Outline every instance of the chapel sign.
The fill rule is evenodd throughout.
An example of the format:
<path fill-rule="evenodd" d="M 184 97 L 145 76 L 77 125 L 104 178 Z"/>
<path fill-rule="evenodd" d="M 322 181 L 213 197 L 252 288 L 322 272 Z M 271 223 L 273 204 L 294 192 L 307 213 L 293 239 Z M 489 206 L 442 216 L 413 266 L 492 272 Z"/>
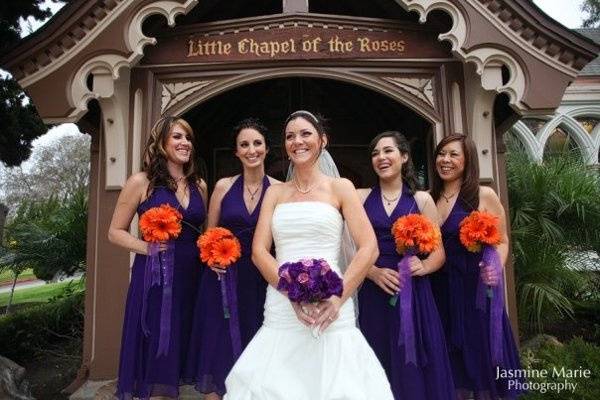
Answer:
<path fill-rule="evenodd" d="M 437 39 L 437 33 L 421 29 L 376 29 L 347 26 L 311 26 L 279 25 L 274 27 L 244 28 L 223 31 L 179 33 L 159 38 L 159 45 L 149 50 L 143 60 L 144 64 L 156 64 L 173 62 L 186 63 L 199 63 L 245 61 L 261 61 L 307 59 L 387 59 L 410 58 L 440 58 L 449 57 L 449 51 Z"/>

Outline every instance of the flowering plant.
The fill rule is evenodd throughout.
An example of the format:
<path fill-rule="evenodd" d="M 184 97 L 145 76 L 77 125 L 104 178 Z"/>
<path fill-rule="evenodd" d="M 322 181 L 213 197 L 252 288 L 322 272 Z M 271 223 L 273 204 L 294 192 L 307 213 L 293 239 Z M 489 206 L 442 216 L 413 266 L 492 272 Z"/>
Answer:
<path fill-rule="evenodd" d="M 397 250 L 399 254 L 404 254 L 410 250 L 415 254 L 428 254 L 437 249 L 441 242 L 441 235 L 439 227 L 424 216 L 420 214 L 408 214 L 397 219 L 392 226 L 392 232 L 396 245 Z"/>
<path fill-rule="evenodd" d="M 400 305 L 398 309 L 400 319 L 402 322 L 397 343 L 405 345 L 405 362 L 416 364 L 416 356 L 415 337 L 412 310 L 412 291 L 411 268 L 409 262 L 411 257 L 418 254 L 426 255 L 437 249 L 441 244 L 441 233 L 438 225 L 430 221 L 427 217 L 420 214 L 407 214 L 397 219 L 392 226 L 391 231 L 395 241 L 397 252 L 403 256 L 397 266 L 400 280 L 403 286 L 400 293 L 391 297 L 389 304 L 394 307 L 400 298 Z"/>
<path fill-rule="evenodd" d="M 147 337 L 150 332 L 146 322 L 147 306 L 147 301 L 150 288 L 156 286 L 162 286 L 162 303 L 160 321 L 159 341 L 157 351 L 157 356 L 168 355 L 170 339 L 170 326 L 172 306 L 172 289 L 174 269 L 174 247 L 168 243 L 165 250 L 160 251 L 160 243 L 169 241 L 178 237 L 182 230 L 182 214 L 169 204 L 163 204 L 146 210 L 140 217 L 139 226 L 144 240 L 149 242 L 144 279 L 144 290 L 142 308 L 142 330 Z"/>
<path fill-rule="evenodd" d="M 204 234 L 200 236 L 197 241 L 197 245 L 200 251 L 200 257 L 202 261 L 210 266 L 217 266 L 223 268 L 227 268 L 238 260 L 241 255 L 241 245 L 239 241 L 230 230 L 220 227 L 214 227 L 206 230 Z"/>
<path fill-rule="evenodd" d="M 492 287 L 488 285 L 486 290 L 483 277 L 479 278 L 476 294 L 476 308 L 484 313 L 487 309 L 487 298 L 490 302 L 489 315 L 490 335 L 489 339 L 492 360 L 496 366 L 501 364 L 503 350 L 503 325 L 502 327 L 504 302 L 503 271 L 500 256 L 495 246 L 499 244 L 501 239 L 498 217 L 490 213 L 476 210 L 472 212 L 461 221 L 459 231 L 459 240 L 469 252 L 482 253 L 479 267 L 491 269 L 498 277 L 498 285 Z"/>
<path fill-rule="evenodd" d="M 277 287 L 278 290 L 286 292 L 289 299 L 294 302 L 300 302 L 313 303 L 325 300 L 334 295 L 341 296 L 343 291 L 343 281 L 337 273 L 333 271 L 325 259 L 302 259 L 298 261 L 285 263 L 279 267 L 279 281 Z"/>
<path fill-rule="evenodd" d="M 499 219 L 498 217 L 490 213 L 482 211 L 473 211 L 465 218 L 460 222 L 459 238 L 462 244 L 471 252 L 480 252 L 483 245 L 496 245 L 500 242 Z"/>
<path fill-rule="evenodd" d="M 156 207 L 152 207 L 142 214 L 139 221 L 139 226 L 144 240 L 148 242 L 164 242 L 178 237 L 182 229 L 181 221 L 182 217 L 181 213 L 169 204 L 163 204 Z"/>

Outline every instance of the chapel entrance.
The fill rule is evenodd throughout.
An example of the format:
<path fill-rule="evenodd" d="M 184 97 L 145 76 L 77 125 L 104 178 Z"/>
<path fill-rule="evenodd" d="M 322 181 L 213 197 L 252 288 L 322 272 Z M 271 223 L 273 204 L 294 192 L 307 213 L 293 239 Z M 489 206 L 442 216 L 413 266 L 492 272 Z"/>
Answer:
<path fill-rule="evenodd" d="M 411 144 L 415 167 L 422 184 L 428 185 L 428 162 L 432 149 L 432 127 L 430 123 L 411 109 L 389 97 L 361 86 L 330 79 L 297 77 L 264 80 L 236 88 L 204 101 L 182 115 L 195 129 L 197 151 L 200 163 L 205 165 L 208 184 L 211 188 L 218 178 L 241 172 L 239 161 L 235 158 L 231 130 L 239 120 L 249 117 L 257 117 L 268 127 L 270 134 L 271 150 L 267 160 L 267 173 L 284 181 L 288 162 L 282 153 L 281 138 L 284 120 L 293 111 L 302 109 L 321 114 L 328 119 L 330 142 L 329 149 L 342 175 L 352 180 L 356 187 L 370 187 L 377 181 L 372 169 L 368 149 L 369 140 L 384 130 L 398 130 L 404 133 Z"/>

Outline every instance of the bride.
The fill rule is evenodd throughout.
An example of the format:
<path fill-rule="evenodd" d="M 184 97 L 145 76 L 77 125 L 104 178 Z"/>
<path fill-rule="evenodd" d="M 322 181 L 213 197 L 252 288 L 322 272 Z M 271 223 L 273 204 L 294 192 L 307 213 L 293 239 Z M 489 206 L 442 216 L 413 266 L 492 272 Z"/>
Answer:
<path fill-rule="evenodd" d="M 236 363 L 226 380 L 226 400 L 338 400 L 394 399 L 384 371 L 372 350 L 356 326 L 352 297 L 378 255 L 375 235 L 352 183 L 346 179 L 335 178 L 325 175 L 319 167 L 319 157 L 328 143 L 321 121 L 308 111 L 297 111 L 289 116 L 285 123 L 284 146 L 294 170 L 291 181 L 269 187 L 265 195 L 254 237 L 252 259 L 268 283 L 263 325 Z M 344 290 L 341 298 L 335 296 L 316 305 L 292 303 L 281 293 L 276 290 L 279 265 L 302 258 L 324 258 L 341 275 L 340 267 L 346 267 L 343 277 Z M 347 266 L 341 266 L 340 253 L 344 220 L 357 247 L 355 255 Z M 274 241 L 276 258 L 270 252 Z"/>

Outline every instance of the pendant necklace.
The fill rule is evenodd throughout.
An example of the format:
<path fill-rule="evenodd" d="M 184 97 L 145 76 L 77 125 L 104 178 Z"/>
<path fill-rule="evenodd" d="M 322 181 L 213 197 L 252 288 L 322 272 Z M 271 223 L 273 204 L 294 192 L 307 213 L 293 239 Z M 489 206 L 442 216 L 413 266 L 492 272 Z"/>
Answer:
<path fill-rule="evenodd" d="M 399 199 L 400 195 L 400 193 L 394 197 L 390 199 L 381 191 L 382 196 L 385 201 L 386 201 L 388 206 L 389 206 L 394 202 Z"/>
<path fill-rule="evenodd" d="M 448 202 L 456 195 L 460 192 L 460 188 L 459 190 L 455 192 L 450 195 L 446 195 L 443 193 L 441 194 L 444 199 L 445 199 L 446 203 L 450 203 Z"/>
<path fill-rule="evenodd" d="M 245 185 L 248 192 L 250 196 L 251 201 L 254 201 L 255 197 L 259 190 L 261 186 L 259 184 L 254 191 L 251 191 L 249 186 L 247 185 Z"/>

